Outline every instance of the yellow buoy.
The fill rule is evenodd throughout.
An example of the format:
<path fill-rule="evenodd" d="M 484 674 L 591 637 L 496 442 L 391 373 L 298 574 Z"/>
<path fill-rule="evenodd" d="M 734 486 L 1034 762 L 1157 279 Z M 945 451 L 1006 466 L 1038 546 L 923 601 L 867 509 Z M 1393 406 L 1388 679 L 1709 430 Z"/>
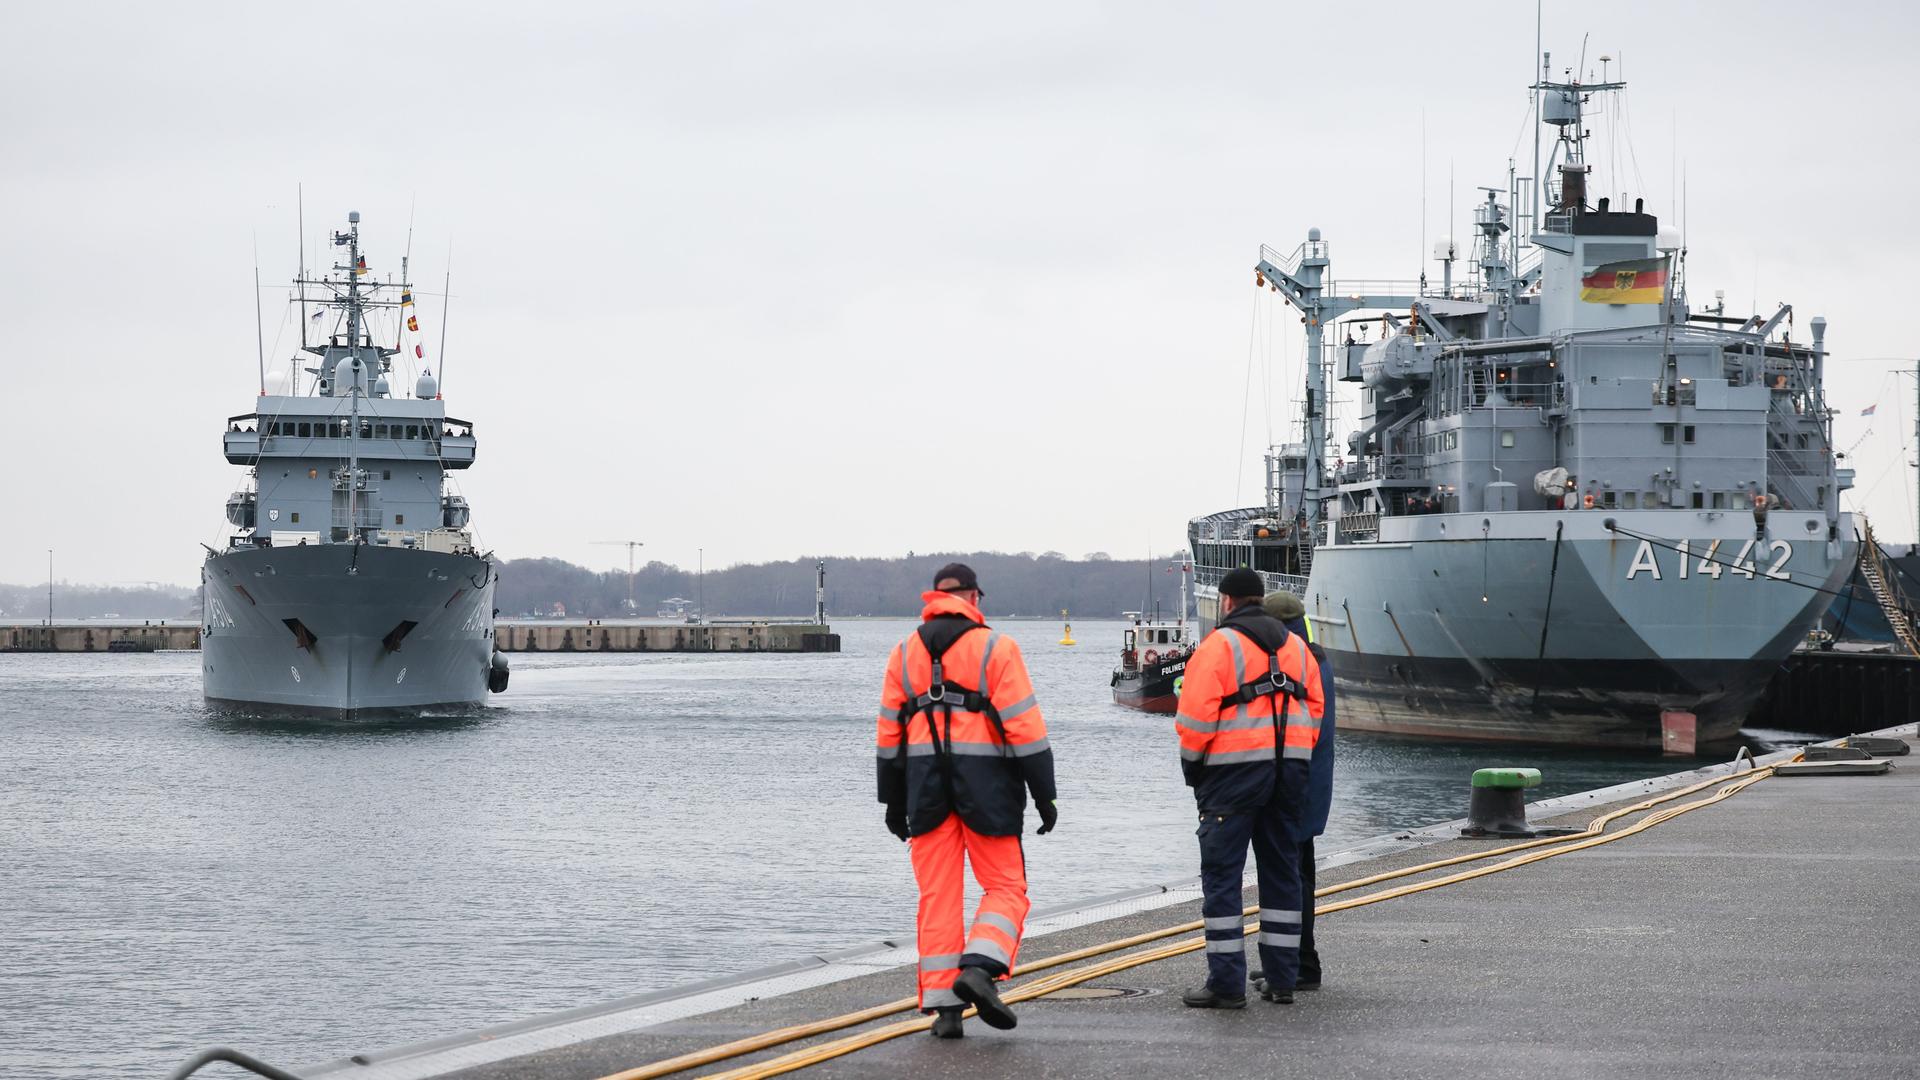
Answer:
<path fill-rule="evenodd" d="M 1068 610 L 1062 609 L 1062 616 L 1064 625 L 1063 630 L 1063 637 L 1058 644 L 1064 646 L 1074 646 L 1078 643 L 1073 639 L 1070 621 L 1068 621 Z"/>

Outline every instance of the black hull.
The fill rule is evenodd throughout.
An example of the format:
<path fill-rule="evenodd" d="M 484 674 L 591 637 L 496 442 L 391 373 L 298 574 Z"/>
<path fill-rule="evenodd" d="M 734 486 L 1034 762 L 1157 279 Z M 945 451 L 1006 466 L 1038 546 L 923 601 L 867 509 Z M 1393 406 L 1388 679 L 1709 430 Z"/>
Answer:
<path fill-rule="evenodd" d="M 1115 670 L 1112 680 L 1113 699 L 1117 704 L 1153 713 L 1174 713 L 1177 708 L 1177 691 L 1188 657 L 1183 655 L 1134 668 L 1121 667 Z"/>
<path fill-rule="evenodd" d="M 1771 661 L 1544 660 L 1482 659 L 1475 665 L 1459 659 L 1361 654 L 1332 650 L 1328 660 L 1337 674 L 1338 724 L 1344 729 L 1425 737 L 1542 743 L 1575 746 L 1657 748 L 1663 744 L 1659 716 L 1665 710 L 1693 712 L 1697 722 L 1697 742 L 1702 745 L 1734 742 L 1743 721 L 1767 687 L 1777 665 Z"/>

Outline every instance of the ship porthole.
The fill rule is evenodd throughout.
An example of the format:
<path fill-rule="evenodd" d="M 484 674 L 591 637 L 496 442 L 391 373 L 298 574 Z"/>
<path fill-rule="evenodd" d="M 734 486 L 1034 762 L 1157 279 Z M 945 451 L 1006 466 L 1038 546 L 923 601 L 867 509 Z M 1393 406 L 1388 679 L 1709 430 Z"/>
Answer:
<path fill-rule="evenodd" d="M 302 681 L 301 675 L 296 666 L 290 666 L 290 670 L 293 680 L 297 683 Z"/>
<path fill-rule="evenodd" d="M 403 667 L 396 677 L 396 685 L 404 681 L 404 679 L 407 673 L 407 668 Z"/>

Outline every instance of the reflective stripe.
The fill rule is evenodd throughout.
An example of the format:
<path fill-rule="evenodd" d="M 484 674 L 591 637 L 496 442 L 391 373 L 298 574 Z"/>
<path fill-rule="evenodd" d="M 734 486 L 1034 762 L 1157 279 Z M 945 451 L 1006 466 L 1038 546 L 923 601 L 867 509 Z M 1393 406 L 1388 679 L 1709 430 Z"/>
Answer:
<path fill-rule="evenodd" d="M 1020 744 L 1009 744 L 1014 757 L 1022 757 L 1034 755 L 1051 750 L 1047 737 L 1043 737 L 1032 742 Z"/>
<path fill-rule="evenodd" d="M 1313 631 L 1311 618 L 1303 614 L 1301 618 L 1305 639 L 1308 644 L 1313 643 Z"/>
<path fill-rule="evenodd" d="M 1206 945 L 1206 951 L 1210 953 L 1237 953 L 1244 954 L 1244 943 L 1242 939 L 1236 938 L 1231 940 L 1207 940 Z"/>
<path fill-rule="evenodd" d="M 1023 699 L 1004 709 L 999 710 L 1003 722 L 1019 717 L 1034 707 L 1035 703 L 1035 696 L 1030 694 Z"/>
<path fill-rule="evenodd" d="M 997 742 L 989 742 L 985 743 L 955 740 L 949 744 L 950 751 L 955 755 L 1003 757 L 1007 755 L 1007 747 Z"/>
<path fill-rule="evenodd" d="M 966 954 L 985 956 L 1002 964 L 1010 964 L 1010 958 L 1005 948 L 992 939 L 981 937 L 976 937 L 969 940 L 966 946 Z"/>
<path fill-rule="evenodd" d="M 1239 930 L 1243 928 L 1242 916 L 1236 915 L 1215 917 L 1206 917 L 1203 921 L 1205 930 Z"/>
<path fill-rule="evenodd" d="M 1234 663 L 1234 676 L 1233 683 L 1236 688 L 1245 683 L 1244 669 L 1245 665 L 1239 633 L 1235 632 L 1227 635 L 1227 640 L 1232 652 Z"/>
<path fill-rule="evenodd" d="M 1298 948 L 1301 941 L 1301 934 L 1285 934 L 1262 932 L 1258 936 L 1258 944 L 1286 948 Z"/>
<path fill-rule="evenodd" d="M 935 972 L 949 970 L 957 970 L 959 966 L 960 954 L 941 954 L 921 958 L 918 969 L 923 972 Z"/>
<path fill-rule="evenodd" d="M 1220 765 L 1253 762 L 1272 761 L 1275 757 L 1274 749 L 1270 746 L 1247 750 L 1212 753 L 1207 758 L 1208 765 Z"/>
<path fill-rule="evenodd" d="M 899 668 L 901 685 L 905 696 L 906 703 L 911 704 L 917 696 L 912 687 L 907 664 L 908 655 L 907 642 L 903 640 L 897 649 L 900 660 Z"/>
<path fill-rule="evenodd" d="M 1017 941 L 1020 935 L 1018 929 L 1011 919 L 997 913 L 983 911 L 976 916 L 974 924 L 976 931 L 982 924 L 994 927 L 1002 931 L 1011 939 Z"/>
<path fill-rule="evenodd" d="M 937 752 L 935 746 L 929 742 L 908 743 L 906 751 L 908 757 L 915 757 L 934 756 Z"/>
<path fill-rule="evenodd" d="M 976 688 L 983 695 L 989 693 L 988 666 L 991 655 L 1001 635 L 996 631 L 990 630 L 988 638 L 984 647 Z"/>
<path fill-rule="evenodd" d="M 1301 923 L 1301 912 L 1297 910 L 1285 910 L 1260 908 L 1258 916 L 1260 920 L 1279 923 L 1296 924 Z"/>
<path fill-rule="evenodd" d="M 1186 761 L 1198 761 L 1202 759 L 1204 751 L 1182 747 L 1180 751 L 1181 758 Z"/>
<path fill-rule="evenodd" d="M 1283 758 L 1287 760 L 1310 760 L 1313 752 L 1312 747 L 1286 746 L 1283 751 Z"/>
<path fill-rule="evenodd" d="M 1242 715 L 1224 718 L 1216 722 L 1212 730 L 1217 732 L 1222 731 L 1248 730 L 1266 728 L 1271 725 L 1271 716 Z"/>
<path fill-rule="evenodd" d="M 966 1004 L 949 988 L 923 990 L 920 996 L 920 1004 L 922 1008 L 962 1007 Z"/>

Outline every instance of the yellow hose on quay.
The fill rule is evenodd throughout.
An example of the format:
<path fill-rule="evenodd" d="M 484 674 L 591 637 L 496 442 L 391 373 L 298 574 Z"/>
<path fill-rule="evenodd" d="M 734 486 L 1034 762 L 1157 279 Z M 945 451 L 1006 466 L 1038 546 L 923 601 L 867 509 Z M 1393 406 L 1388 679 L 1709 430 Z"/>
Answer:
<path fill-rule="evenodd" d="M 1715 804 L 1772 775 L 1774 768 L 1766 765 L 1733 779 L 1713 778 L 1603 814 L 1574 834 L 1534 839 L 1367 876 L 1317 890 L 1317 899 L 1448 867 L 1524 852 L 1528 853 L 1500 863 L 1315 907 L 1317 917 L 1466 881 L 1631 836 L 1690 811 Z M 846 1014 L 776 1030 L 606 1076 L 600 1080 L 650 1080 L 859 1025 L 916 1008 L 917 998 L 907 997 Z M 702 1080 L 743 1080 L 781 1075 L 929 1028 L 932 1018 L 919 1016 L 788 1054 L 758 1064 L 706 1075 Z M 1203 949 L 1205 939 L 1195 938 L 1046 977 L 1006 991 L 1001 997 L 1010 1003 L 1027 1001 L 1104 976 Z M 1022 966 L 1014 975 L 1023 976 L 1203 929 L 1198 920 L 1054 955 Z M 1714 796 L 1663 810 L 1610 835 L 1605 827 L 1623 818 L 1717 785 L 1723 785 Z M 1257 921 L 1244 929 L 1249 936 L 1258 932 Z M 1243 911 L 1245 917 L 1257 915 L 1257 905 Z"/>

